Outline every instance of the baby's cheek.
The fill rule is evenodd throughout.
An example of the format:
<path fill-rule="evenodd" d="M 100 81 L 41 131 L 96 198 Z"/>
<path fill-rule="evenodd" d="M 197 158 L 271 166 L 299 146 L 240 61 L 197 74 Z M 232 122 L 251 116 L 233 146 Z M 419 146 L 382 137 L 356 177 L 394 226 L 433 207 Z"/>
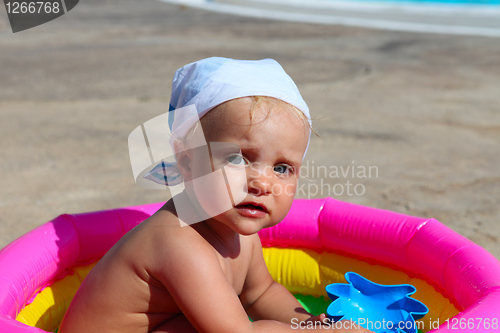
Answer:
<path fill-rule="evenodd" d="M 201 177 L 197 178 L 192 181 L 194 191 L 197 199 L 205 212 L 211 217 L 216 216 L 232 208 L 232 201 L 221 169 L 220 169 Z"/>
<path fill-rule="evenodd" d="M 285 216 L 288 212 L 292 204 L 296 193 L 297 187 L 297 181 L 291 181 L 280 184 L 279 190 L 277 187 L 274 192 L 273 190 L 276 200 L 276 204 L 278 209 L 275 211 Z"/>
<path fill-rule="evenodd" d="M 292 178 L 280 184 L 281 189 L 281 193 L 277 193 L 279 194 L 281 199 L 284 200 L 292 200 L 293 202 L 293 199 L 296 193 L 297 187 L 297 180 L 294 178 Z"/>
<path fill-rule="evenodd" d="M 247 176 L 246 171 L 244 167 L 239 167 L 227 166 L 223 168 L 225 173 L 228 187 L 234 203 L 234 205 L 237 205 L 243 201 L 246 197 L 248 193 Z"/>

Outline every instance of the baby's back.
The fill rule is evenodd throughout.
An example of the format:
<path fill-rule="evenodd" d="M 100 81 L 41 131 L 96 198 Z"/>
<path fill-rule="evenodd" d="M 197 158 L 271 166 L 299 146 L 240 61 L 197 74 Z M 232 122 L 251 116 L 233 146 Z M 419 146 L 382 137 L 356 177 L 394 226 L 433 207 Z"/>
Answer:
<path fill-rule="evenodd" d="M 162 283 L 154 277 L 154 272 L 161 263 L 161 248 L 171 226 L 165 216 L 170 212 L 162 212 L 152 217 L 135 228 L 126 235 L 101 259 L 88 276 L 78 291 L 64 319 L 59 331 L 60 333 L 99 332 L 149 332 L 172 317 L 181 312 L 168 291 Z"/>

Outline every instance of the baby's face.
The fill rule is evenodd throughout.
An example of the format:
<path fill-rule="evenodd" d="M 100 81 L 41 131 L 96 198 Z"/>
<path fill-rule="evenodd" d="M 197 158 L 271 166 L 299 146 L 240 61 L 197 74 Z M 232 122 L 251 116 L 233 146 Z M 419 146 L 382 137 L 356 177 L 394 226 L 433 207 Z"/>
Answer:
<path fill-rule="evenodd" d="M 216 220 L 225 224 L 240 234 L 247 235 L 255 233 L 261 229 L 277 224 L 285 217 L 291 206 L 296 190 L 300 167 L 307 144 L 310 130 L 306 121 L 300 118 L 292 108 L 286 104 L 271 106 L 267 103 L 263 103 L 255 110 L 251 121 L 249 111 L 252 105 L 252 98 L 241 98 L 224 103 L 219 110 L 213 110 L 203 122 L 203 131 L 210 150 L 211 159 L 204 153 L 192 153 L 189 178 L 202 180 L 195 182 L 193 188 L 199 202 L 203 209 Z M 217 169 L 224 169 L 224 174 L 220 173 L 220 179 L 204 181 L 199 178 Z M 232 204 L 227 210 L 218 208 L 218 198 L 226 197 L 229 191 Z M 210 211 L 226 211 L 215 216 Z M 208 189 L 211 195 L 207 196 Z"/>

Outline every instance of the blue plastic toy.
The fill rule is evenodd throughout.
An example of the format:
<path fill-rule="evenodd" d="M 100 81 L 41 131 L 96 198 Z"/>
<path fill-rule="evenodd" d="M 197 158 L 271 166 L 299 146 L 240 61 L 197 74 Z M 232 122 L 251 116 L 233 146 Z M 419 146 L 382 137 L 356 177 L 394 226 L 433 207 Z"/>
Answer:
<path fill-rule="evenodd" d="M 416 333 L 419 327 L 415 321 L 425 316 L 428 312 L 428 308 L 422 303 L 410 297 L 417 289 L 413 286 L 408 284 L 396 285 L 381 285 L 370 281 L 358 274 L 353 272 L 347 272 L 345 275 L 348 284 L 337 283 L 328 285 L 326 289 L 328 296 L 334 301 L 327 307 L 327 315 L 334 323 L 343 319 L 350 320 L 365 328 L 378 333 Z"/>

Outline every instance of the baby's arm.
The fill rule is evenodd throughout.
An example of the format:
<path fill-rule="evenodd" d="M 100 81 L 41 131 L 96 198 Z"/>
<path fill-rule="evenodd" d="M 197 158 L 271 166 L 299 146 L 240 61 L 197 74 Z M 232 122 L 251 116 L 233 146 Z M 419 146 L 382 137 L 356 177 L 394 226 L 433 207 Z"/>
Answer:
<path fill-rule="evenodd" d="M 286 323 L 291 323 L 294 318 L 299 321 L 307 321 L 312 315 L 308 313 L 288 290 L 280 284 L 274 281 L 269 273 L 263 257 L 261 243 L 259 238 L 256 234 L 253 238 L 253 250 L 252 259 L 245 283 L 243 291 L 240 297 L 242 303 L 253 320 L 271 319 L 280 321 Z"/>
<path fill-rule="evenodd" d="M 296 332 L 289 323 L 285 323 L 275 320 L 260 320 L 254 323 L 250 322 L 239 298 L 223 272 L 216 254 L 211 246 L 201 241 L 199 236 L 187 228 L 178 228 L 161 235 L 164 241 L 155 258 L 157 265 L 150 273 L 164 284 L 182 312 L 182 316 L 187 319 L 183 325 L 190 324 L 198 333 L 219 333 Z M 167 321 L 162 327 L 162 331 L 170 332 L 172 328 Z M 185 332 L 189 329 L 181 329 L 180 332 Z M 172 321 L 173 326 L 177 324 Z"/>
<path fill-rule="evenodd" d="M 244 289 L 240 297 L 242 303 L 251 318 L 258 321 L 263 319 L 279 321 L 285 323 L 290 327 L 298 328 L 298 324 L 302 322 L 317 321 L 325 323 L 326 315 L 313 316 L 305 310 L 290 292 L 282 285 L 274 281 L 269 273 L 263 257 L 261 242 L 257 234 L 253 240 L 253 250 L 252 259 L 245 283 Z M 356 327 L 347 321 L 343 327 Z M 355 330 L 361 332 L 371 332 L 360 328 Z M 331 331 L 331 327 L 326 326 L 322 328 Z M 348 329 L 345 331 L 353 331 Z"/>
<path fill-rule="evenodd" d="M 162 236 L 164 241 L 155 258 L 157 265 L 151 274 L 165 286 L 185 317 L 198 333 L 220 333 L 251 332 L 251 324 L 232 286 L 227 279 L 220 265 L 219 260 L 212 247 L 201 239 L 195 231 L 187 228 L 173 228 Z M 170 328 L 166 322 L 165 331 L 170 333 Z M 185 329 L 179 331 L 184 332 L 189 330 Z"/>

